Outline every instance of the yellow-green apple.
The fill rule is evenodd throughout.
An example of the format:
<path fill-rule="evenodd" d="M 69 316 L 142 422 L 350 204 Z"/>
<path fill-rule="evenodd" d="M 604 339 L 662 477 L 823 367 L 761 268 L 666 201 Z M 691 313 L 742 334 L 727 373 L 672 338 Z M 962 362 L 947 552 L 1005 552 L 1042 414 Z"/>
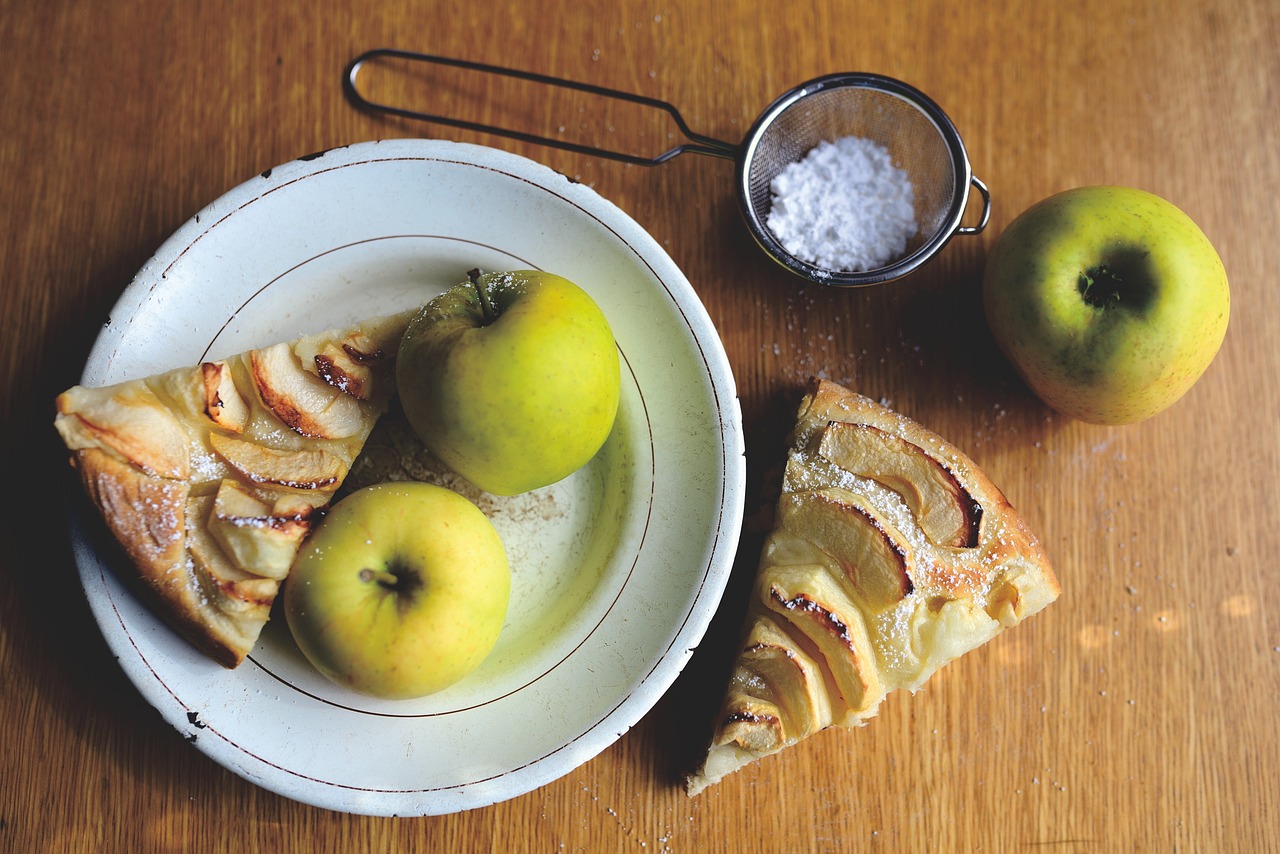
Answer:
<path fill-rule="evenodd" d="M 620 391 L 620 360 L 611 328 L 601 308 L 581 287 L 558 275 L 533 270 L 485 274 L 451 288 L 430 301 L 410 323 L 400 345 L 397 360 L 397 387 L 406 417 L 428 448 L 447 465 L 479 488 L 498 495 L 514 495 L 557 482 L 584 466 L 606 441 L 616 417 Z"/>
<path fill-rule="evenodd" d="M 306 658 L 329 679 L 362 693 L 387 698 L 423 697 L 453 684 L 478 667 L 495 645 L 505 620 L 511 581 L 505 550 L 496 530 L 478 507 L 458 493 L 429 483 L 382 483 L 353 492 L 335 504 L 301 549 L 285 582 L 284 609 L 290 631 Z"/>
<path fill-rule="evenodd" d="M 1032 390 L 1052 408 L 1080 420 L 1102 424 L 1131 424 L 1157 414 L 1181 398 L 1209 367 L 1225 336 L 1231 301 L 1223 262 L 1202 230 L 1179 208 L 1163 198 L 1131 187 L 1085 186 L 1054 194 L 1019 214 L 1000 235 L 988 259 L 983 285 L 985 311 L 994 339 Z"/>

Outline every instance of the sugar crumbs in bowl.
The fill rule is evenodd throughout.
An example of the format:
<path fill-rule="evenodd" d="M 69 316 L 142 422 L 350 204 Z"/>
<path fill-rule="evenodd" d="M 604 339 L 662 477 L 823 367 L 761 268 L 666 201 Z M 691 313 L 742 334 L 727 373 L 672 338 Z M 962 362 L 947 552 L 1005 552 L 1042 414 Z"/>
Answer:
<path fill-rule="evenodd" d="M 868 271 L 891 264 L 905 253 L 908 241 L 917 233 L 912 182 L 905 171 L 893 165 L 888 149 L 872 140 L 854 136 L 819 142 L 804 158 L 788 165 L 771 181 L 772 205 L 766 224 L 783 247 L 796 258 L 823 269 L 856 272 Z"/>

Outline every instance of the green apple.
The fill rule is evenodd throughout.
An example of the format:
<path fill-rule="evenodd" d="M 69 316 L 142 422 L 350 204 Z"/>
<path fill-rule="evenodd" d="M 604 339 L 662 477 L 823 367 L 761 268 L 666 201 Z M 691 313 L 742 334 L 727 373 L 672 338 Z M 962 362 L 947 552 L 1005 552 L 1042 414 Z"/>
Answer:
<path fill-rule="evenodd" d="M 452 491 L 429 483 L 384 483 L 359 490 L 338 501 L 303 545 L 284 585 L 284 613 L 293 637 L 308 660 L 329 679 L 362 693 L 385 698 L 411 698 L 429 695 L 456 682 L 480 665 L 499 638 L 507 610 L 511 580 L 505 549 L 491 522 L 472 502 Z"/>
<path fill-rule="evenodd" d="M 429 449 L 449 467 L 481 489 L 497 495 L 514 495 L 552 484 L 577 471 L 595 455 L 610 434 L 617 412 L 620 392 L 620 360 L 611 328 L 602 310 L 581 287 L 560 276 L 533 270 L 487 274 L 449 289 L 429 302 L 410 323 L 400 345 L 397 360 L 397 387 L 407 420 Z"/>
<path fill-rule="evenodd" d="M 1182 397 L 1209 367 L 1225 336 L 1230 306 L 1229 288 L 1223 262 L 1204 233 L 1184 212 L 1167 200 L 1139 189 L 1111 186 L 1085 186 L 1061 192 L 1040 201 L 1016 217 L 1000 235 L 988 259 L 983 286 L 985 313 L 995 340 L 1028 385 L 1046 404 L 1070 417 L 1098 424 L 1132 424 L 1161 412 Z"/>

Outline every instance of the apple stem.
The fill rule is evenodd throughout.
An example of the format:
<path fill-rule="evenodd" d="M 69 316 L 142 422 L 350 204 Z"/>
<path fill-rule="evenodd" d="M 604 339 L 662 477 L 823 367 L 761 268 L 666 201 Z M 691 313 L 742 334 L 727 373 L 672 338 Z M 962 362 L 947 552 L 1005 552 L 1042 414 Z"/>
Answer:
<path fill-rule="evenodd" d="M 370 568 L 362 568 L 359 573 L 359 579 L 366 583 L 375 582 L 381 586 L 388 589 L 394 589 L 399 586 L 400 580 L 396 574 L 387 570 L 378 570 Z"/>
<path fill-rule="evenodd" d="M 471 282 L 476 291 L 478 300 L 482 311 L 483 323 L 487 325 L 496 319 L 497 314 L 492 303 L 491 296 L 483 283 L 479 280 Z"/>

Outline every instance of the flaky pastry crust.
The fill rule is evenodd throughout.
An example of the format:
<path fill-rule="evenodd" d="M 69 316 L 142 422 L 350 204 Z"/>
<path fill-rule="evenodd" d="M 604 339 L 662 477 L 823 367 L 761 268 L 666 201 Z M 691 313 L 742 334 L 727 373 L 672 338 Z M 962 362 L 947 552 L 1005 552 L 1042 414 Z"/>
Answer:
<path fill-rule="evenodd" d="M 774 526 L 764 545 L 738 651 L 707 754 L 698 771 L 687 778 L 687 792 L 696 794 L 744 765 L 781 750 L 828 726 L 851 727 L 867 723 L 888 693 L 901 688 L 916 692 L 936 670 L 1049 605 L 1061 591 L 1042 545 L 1004 495 L 976 465 L 956 447 L 910 419 L 830 381 L 814 379 L 802 402 L 791 437 Z"/>
<path fill-rule="evenodd" d="M 91 503 L 122 550 L 153 609 L 199 649 L 227 668 L 237 667 L 253 648 L 304 536 L 339 486 L 394 391 L 394 356 L 412 311 L 207 362 L 101 388 L 74 386 L 57 397 L 55 423 Z"/>

